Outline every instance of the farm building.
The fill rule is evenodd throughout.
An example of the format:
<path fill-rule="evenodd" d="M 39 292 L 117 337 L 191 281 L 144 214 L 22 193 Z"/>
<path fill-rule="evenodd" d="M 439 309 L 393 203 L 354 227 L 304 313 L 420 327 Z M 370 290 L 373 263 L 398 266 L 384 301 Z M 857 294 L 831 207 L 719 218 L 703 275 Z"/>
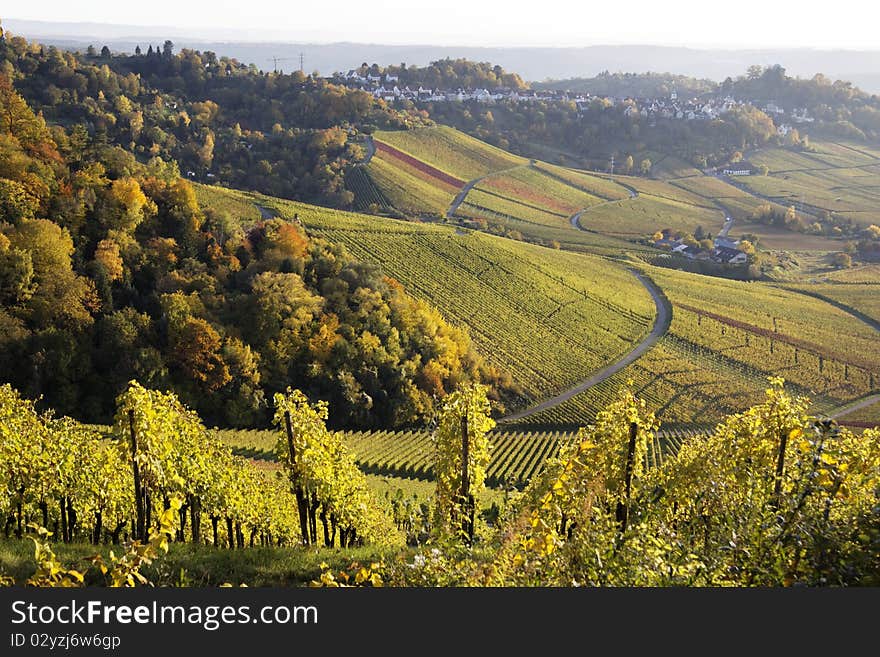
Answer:
<path fill-rule="evenodd" d="M 713 259 L 719 262 L 730 264 L 745 264 L 748 260 L 748 256 L 744 252 L 734 249 L 723 247 L 718 247 L 713 250 Z"/>
<path fill-rule="evenodd" d="M 752 175 L 754 168 L 752 164 L 746 161 L 741 161 L 739 162 L 730 164 L 725 166 L 722 172 L 724 175 L 733 176 L 743 176 Z"/>

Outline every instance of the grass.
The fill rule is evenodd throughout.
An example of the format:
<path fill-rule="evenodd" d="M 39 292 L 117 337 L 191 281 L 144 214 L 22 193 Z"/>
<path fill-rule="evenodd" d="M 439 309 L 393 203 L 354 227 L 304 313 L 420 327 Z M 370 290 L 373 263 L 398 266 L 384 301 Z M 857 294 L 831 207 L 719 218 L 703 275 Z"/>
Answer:
<path fill-rule="evenodd" d="M 257 586 L 306 586 L 321 575 L 320 563 L 325 562 L 334 570 L 347 570 L 352 562 L 369 563 L 392 557 L 394 553 L 374 546 L 352 548 L 296 547 L 253 547 L 231 550 L 215 546 L 172 543 L 168 553 L 141 571 L 157 586 L 175 586 L 179 585 L 215 587 L 224 584 Z M 33 544 L 29 539 L 0 538 L 0 572 L 11 576 L 21 585 L 34 573 Z M 85 569 L 84 559 L 99 552 L 106 559 L 111 548 L 118 554 L 119 546 L 97 546 L 81 543 L 64 544 L 58 543 L 52 546 L 60 561 L 70 567 Z M 87 584 L 101 584 L 101 579 L 87 580 Z"/>

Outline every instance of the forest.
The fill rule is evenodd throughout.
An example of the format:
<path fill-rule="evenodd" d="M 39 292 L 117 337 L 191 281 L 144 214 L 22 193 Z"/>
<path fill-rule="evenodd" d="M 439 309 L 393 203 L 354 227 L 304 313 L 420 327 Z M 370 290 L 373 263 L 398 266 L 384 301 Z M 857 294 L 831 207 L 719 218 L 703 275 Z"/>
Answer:
<path fill-rule="evenodd" d="M 114 399 L 131 378 L 176 393 L 212 423 L 233 426 L 265 424 L 270 419 L 265 396 L 284 389 L 292 379 L 311 394 L 334 400 L 333 426 L 400 426 L 430 417 L 436 399 L 460 383 L 474 379 L 497 380 L 501 375 L 481 362 L 463 329 L 452 327 L 428 304 L 414 299 L 376 266 L 354 260 L 341 246 L 308 235 L 299 224 L 272 217 L 246 220 L 234 210 L 199 203 L 193 184 L 179 175 L 177 164 L 155 153 L 141 163 L 133 153 L 90 133 L 83 124 L 52 125 L 30 108 L 5 74 L 0 74 L 0 365 L 5 379 L 28 395 L 84 421 L 108 421 Z"/>
<path fill-rule="evenodd" d="M 184 177 L 205 182 L 215 182 L 337 207 L 348 207 L 353 197 L 344 185 L 345 166 L 364 157 L 361 145 L 352 139 L 354 125 L 402 129 L 426 121 L 422 112 L 392 110 L 368 94 L 296 72 L 288 75 L 263 72 L 230 59 L 190 50 L 175 53 L 172 41 L 136 54 L 112 54 L 107 50 L 73 53 L 29 42 L 21 37 L 8 35 L 0 41 L 0 70 L 34 109 L 50 122 L 87 131 L 95 143 L 119 146 L 142 160 L 155 156 L 177 162 Z"/>

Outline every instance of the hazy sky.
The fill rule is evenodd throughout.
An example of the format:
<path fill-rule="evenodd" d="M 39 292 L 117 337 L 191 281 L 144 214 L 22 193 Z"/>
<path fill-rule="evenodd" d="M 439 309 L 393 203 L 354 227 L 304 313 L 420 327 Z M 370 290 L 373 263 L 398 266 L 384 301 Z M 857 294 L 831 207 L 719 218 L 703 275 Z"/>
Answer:
<path fill-rule="evenodd" d="M 154 0 L 135 2 L 84 0 L 40 0 L 28 3 L 18 2 L 8 16 L 21 19 L 175 27 L 196 37 L 322 42 L 351 41 L 366 43 L 509 46 L 579 46 L 603 44 L 645 44 L 728 47 L 784 47 L 880 49 L 877 29 L 880 7 L 869 0 L 832 0 L 817 10 L 813 1 L 720 0 L 542 0 L 524 3 L 519 0 L 439 0 L 429 3 L 412 0 L 285 0 L 212 0 L 208 1 Z"/>

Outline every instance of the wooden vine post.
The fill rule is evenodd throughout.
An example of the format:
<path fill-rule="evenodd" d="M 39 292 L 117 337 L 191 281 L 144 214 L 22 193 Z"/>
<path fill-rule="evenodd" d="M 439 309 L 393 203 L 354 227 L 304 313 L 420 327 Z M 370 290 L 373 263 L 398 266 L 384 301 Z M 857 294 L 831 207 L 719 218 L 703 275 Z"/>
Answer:
<path fill-rule="evenodd" d="M 135 415 L 133 409 L 128 409 L 128 415 L 131 443 L 133 475 L 136 515 L 136 538 L 139 540 L 146 540 L 146 529 L 144 499 L 141 483 L 139 468 L 136 458 L 138 449 L 136 432 L 135 427 Z"/>
<path fill-rule="evenodd" d="M 296 459 L 293 430 L 292 429 L 290 411 L 286 410 L 284 414 L 285 426 L 289 451 L 289 460 L 294 488 L 295 497 L 296 495 L 303 544 L 309 545 L 309 541 L 308 500 L 307 500 L 295 470 L 296 464 Z"/>
<path fill-rule="evenodd" d="M 638 423 L 632 422 L 629 427 L 629 437 L 624 475 L 624 490 L 623 499 L 618 502 L 617 512 L 616 516 L 620 526 L 621 533 L 625 533 L 628 523 L 629 508 L 634 467 L 634 463 L 638 430 Z"/>
<path fill-rule="evenodd" d="M 462 532 L 469 544 L 473 539 L 475 506 L 473 497 L 469 491 L 470 487 L 469 476 L 469 441 L 468 420 L 465 414 L 461 419 L 462 453 L 462 465 L 460 499 L 461 525 Z"/>
<path fill-rule="evenodd" d="M 784 474 L 785 456 L 788 438 L 788 433 L 784 430 L 780 437 L 780 441 L 777 459 L 773 497 L 773 505 L 778 506 L 781 494 L 783 476 Z"/>

